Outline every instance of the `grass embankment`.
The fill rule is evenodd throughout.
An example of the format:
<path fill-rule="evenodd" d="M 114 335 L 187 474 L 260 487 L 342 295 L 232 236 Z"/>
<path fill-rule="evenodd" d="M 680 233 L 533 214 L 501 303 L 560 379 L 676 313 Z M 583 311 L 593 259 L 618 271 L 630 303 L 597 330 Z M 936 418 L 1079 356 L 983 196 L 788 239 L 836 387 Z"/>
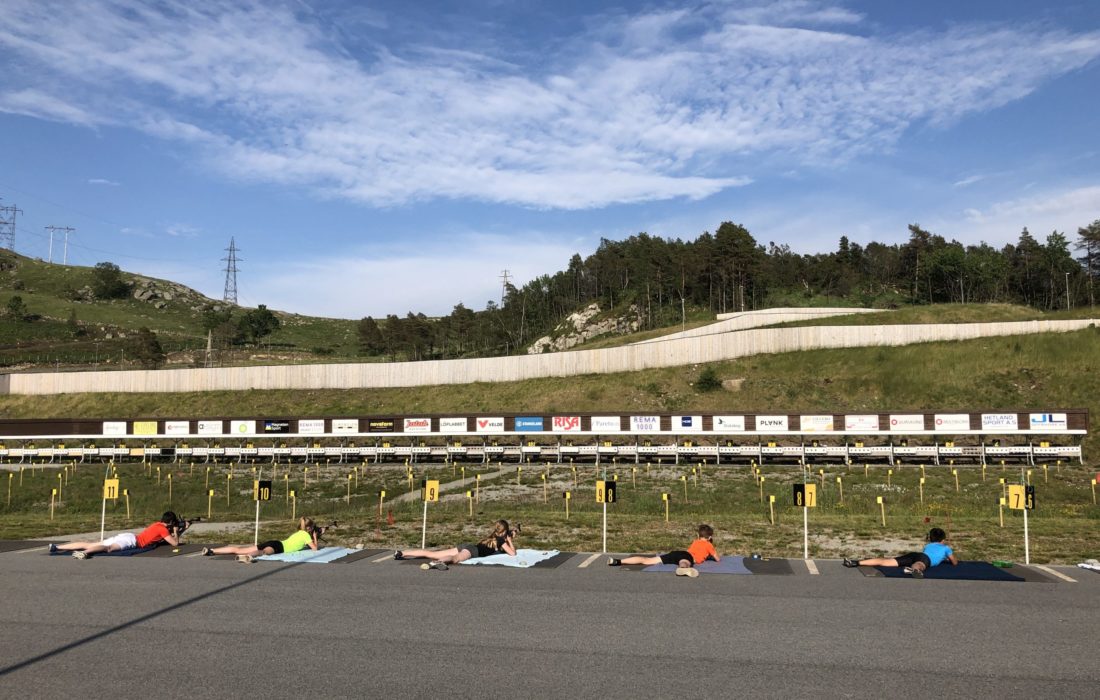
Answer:
<path fill-rule="evenodd" d="M 919 466 L 813 465 L 809 478 L 819 485 L 819 506 L 809 511 L 811 556 L 826 557 L 913 549 L 930 526 L 944 526 L 962 557 L 1021 561 L 1023 549 L 1022 513 L 1006 510 L 1001 528 L 997 503 L 1003 489 L 1000 478 L 1014 483 L 1026 478 L 1018 467 L 978 467 L 958 467 L 958 491 L 950 466 L 926 467 L 922 502 Z M 764 467 L 762 483 L 748 466 L 695 465 L 606 465 L 608 478 L 619 475 L 618 502 L 609 507 L 609 549 L 613 551 L 666 550 L 684 545 L 699 521 L 715 526 L 719 551 L 797 557 L 802 553 L 802 517 L 791 504 L 791 485 L 803 478 L 800 466 Z M 594 483 L 605 467 L 556 465 L 504 465 L 504 475 L 482 479 L 472 517 L 465 491 L 474 488 L 475 474 L 495 474 L 501 466 L 470 465 L 414 466 L 414 489 L 424 477 L 456 482 L 465 467 L 466 485 L 454 487 L 429 508 L 429 545 L 442 547 L 480 538 L 496 517 L 523 523 L 522 546 L 579 551 L 600 551 L 601 507 L 594 502 Z M 342 525 L 329 536 L 330 544 L 388 548 L 410 547 L 419 541 L 422 504 L 416 499 L 398 503 L 392 500 L 410 491 L 404 466 L 309 465 L 265 465 L 262 475 L 275 480 L 275 499 L 264 505 L 261 538 L 285 537 L 294 527 L 286 490 L 296 490 L 296 512 L 323 521 L 338 519 Z M 207 516 L 207 487 L 216 490 L 210 505 L 213 520 L 223 522 L 252 522 L 251 482 L 253 473 L 247 465 L 119 464 L 120 485 L 130 491 L 131 518 L 127 518 L 124 499 L 108 505 L 107 528 L 141 528 L 169 507 L 186 516 Z M 0 514 L 0 538 L 23 538 L 98 530 L 104 464 L 87 464 L 66 468 L 56 464 L 12 473 L 12 504 Z M 1033 562 L 1071 562 L 1095 556 L 1100 509 L 1093 504 L 1087 467 L 1049 464 L 1031 469 L 1030 480 L 1036 485 L 1038 506 L 1029 516 L 1031 554 Z M 192 536 L 194 542 L 248 541 L 251 532 Z M 50 490 L 60 483 L 62 493 L 52 521 L 49 517 Z M 876 496 L 886 500 L 886 526 L 882 524 Z M 569 519 L 565 516 L 563 491 L 572 491 Z M 378 491 L 388 491 L 381 518 L 378 513 Z M 670 495 L 669 519 L 666 524 L 662 492 Z M 775 496 L 773 525 L 768 496 Z M 168 473 L 172 474 L 172 498 L 168 494 Z"/>

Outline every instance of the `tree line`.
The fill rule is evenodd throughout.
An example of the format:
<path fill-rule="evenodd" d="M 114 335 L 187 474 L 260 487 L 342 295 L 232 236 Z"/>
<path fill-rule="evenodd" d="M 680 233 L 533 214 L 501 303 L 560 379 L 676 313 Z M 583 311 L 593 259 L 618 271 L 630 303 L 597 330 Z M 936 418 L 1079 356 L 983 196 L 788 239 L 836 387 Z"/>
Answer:
<path fill-rule="evenodd" d="M 540 276 L 521 286 L 507 285 L 502 305 L 491 301 L 479 312 L 457 304 L 449 315 L 433 320 L 419 313 L 358 321 L 359 352 L 392 360 L 424 360 L 523 353 L 534 340 L 548 334 L 571 312 L 595 302 L 608 313 L 636 316 L 642 329 L 666 327 L 682 321 L 689 311 L 723 313 L 774 307 L 829 303 L 893 308 L 904 304 L 1013 302 L 1046 311 L 1095 303 L 1094 286 L 1100 274 L 1100 219 L 1078 230 L 1074 241 L 1056 230 L 1040 241 L 1024 227 L 1016 242 L 997 248 L 984 243 L 965 245 L 911 223 L 908 241 L 902 244 L 869 243 L 861 245 L 841 236 L 836 251 L 801 255 L 785 244 L 760 244 L 744 226 L 724 221 L 713 233 L 705 232 L 692 241 L 672 240 L 640 233 L 619 241 L 602 239 L 596 251 L 585 259 L 575 253 L 565 270 Z"/>

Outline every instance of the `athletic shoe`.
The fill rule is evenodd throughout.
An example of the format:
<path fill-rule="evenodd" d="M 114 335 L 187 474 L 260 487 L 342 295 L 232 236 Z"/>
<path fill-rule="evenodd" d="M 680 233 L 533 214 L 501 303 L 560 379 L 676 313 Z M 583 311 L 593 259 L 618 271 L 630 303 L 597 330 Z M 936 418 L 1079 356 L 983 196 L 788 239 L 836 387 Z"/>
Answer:
<path fill-rule="evenodd" d="M 243 563 L 250 563 L 250 564 L 255 562 L 255 558 L 253 555 L 243 554 L 237 556 L 237 561 Z"/>
<path fill-rule="evenodd" d="M 612 566 L 613 567 L 617 566 L 621 566 L 621 560 L 616 558 L 609 557 L 607 562 L 608 566 Z"/>
<path fill-rule="evenodd" d="M 402 551 L 398 550 L 394 552 L 393 559 L 396 560 L 404 560 L 405 558 Z"/>
<path fill-rule="evenodd" d="M 203 547 L 201 552 L 202 556 L 213 556 L 214 552 L 212 548 L 208 547 Z"/>
<path fill-rule="evenodd" d="M 72 553 L 72 558 L 83 560 L 88 558 L 87 553 L 83 551 L 77 550 Z"/>
<path fill-rule="evenodd" d="M 437 570 L 444 571 L 448 570 L 448 566 L 445 562 L 441 561 L 434 561 L 429 564 L 430 568 Z"/>
<path fill-rule="evenodd" d="M 905 567 L 903 571 L 905 574 L 909 575 L 913 578 L 918 579 L 923 579 L 924 575 L 922 570 L 916 568 L 910 567 Z"/>
<path fill-rule="evenodd" d="M 677 576 L 686 576 L 692 578 L 698 577 L 699 573 L 698 570 L 693 567 L 684 567 L 680 566 L 682 567 L 677 568 L 675 572 Z"/>
<path fill-rule="evenodd" d="M 843 558 L 843 566 L 850 568 L 855 568 L 859 566 L 859 560 L 855 560 L 847 558 Z"/>
<path fill-rule="evenodd" d="M 55 553 L 59 551 L 58 545 L 55 543 L 50 543 L 47 549 L 50 554 L 51 554 Z"/>

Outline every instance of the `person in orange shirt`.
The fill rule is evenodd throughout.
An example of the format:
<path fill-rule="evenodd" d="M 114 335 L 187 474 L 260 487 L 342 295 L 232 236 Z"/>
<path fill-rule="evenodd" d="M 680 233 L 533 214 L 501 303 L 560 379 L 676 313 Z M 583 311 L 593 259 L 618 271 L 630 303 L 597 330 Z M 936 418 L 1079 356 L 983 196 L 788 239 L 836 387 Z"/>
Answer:
<path fill-rule="evenodd" d="M 59 545 L 50 543 L 49 548 L 50 553 L 71 551 L 74 558 L 84 559 L 96 553 L 146 547 L 163 541 L 173 546 L 177 546 L 179 542 L 180 528 L 178 517 L 173 511 L 163 513 L 161 520 L 153 523 L 139 533 L 123 533 L 99 542 L 75 542 Z"/>
<path fill-rule="evenodd" d="M 698 529 L 698 538 L 692 542 L 686 550 L 677 550 L 655 556 L 635 555 L 620 559 L 611 557 L 608 561 L 608 566 L 672 564 L 677 565 L 676 576 L 697 577 L 699 572 L 694 566 L 708 560 L 721 561 L 713 543 L 714 528 L 706 524 L 701 524 Z"/>

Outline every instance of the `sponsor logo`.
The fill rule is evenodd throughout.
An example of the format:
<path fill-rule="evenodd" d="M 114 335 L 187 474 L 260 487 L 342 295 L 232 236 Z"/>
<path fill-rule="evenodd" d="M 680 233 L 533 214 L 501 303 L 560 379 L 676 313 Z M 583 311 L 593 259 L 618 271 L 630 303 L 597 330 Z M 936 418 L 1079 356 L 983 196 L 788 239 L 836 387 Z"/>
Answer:
<path fill-rule="evenodd" d="M 405 418 L 403 421 L 403 431 L 407 433 L 426 433 L 431 432 L 431 418 Z"/>
<path fill-rule="evenodd" d="M 553 432 L 571 432 L 580 431 L 581 427 L 581 420 L 579 416 L 554 416 L 552 419 L 552 426 Z"/>
<path fill-rule="evenodd" d="M 517 432 L 524 431 L 543 431 L 543 419 L 540 417 L 515 417 L 515 429 Z"/>
<path fill-rule="evenodd" d="M 504 431 L 505 422 L 503 417 L 480 417 L 475 419 L 476 427 L 476 432 L 483 433 L 496 433 Z"/>
<path fill-rule="evenodd" d="M 660 416 L 631 416 L 630 419 L 631 432 L 655 432 L 660 430 Z"/>
<path fill-rule="evenodd" d="M 332 433 L 359 433 L 359 419 L 332 419 Z"/>
<path fill-rule="evenodd" d="M 804 415 L 800 417 L 801 432 L 813 432 L 834 431 L 834 426 L 833 415 Z"/>
<path fill-rule="evenodd" d="M 845 429 L 848 431 L 879 431 L 879 417 L 876 413 L 871 415 L 847 415 L 845 418 Z"/>
<path fill-rule="evenodd" d="M 219 435 L 223 433 L 223 421 L 219 420 L 214 421 L 206 420 L 200 420 L 197 424 L 198 434 L 203 435 Z"/>
<path fill-rule="evenodd" d="M 970 431 L 970 418 L 968 414 L 935 414 L 935 429 L 937 432 Z"/>
<path fill-rule="evenodd" d="M 368 422 L 368 432 L 394 432 L 395 425 L 395 421 L 391 419 L 370 419 Z"/>
<path fill-rule="evenodd" d="M 593 416 L 591 419 L 591 432 L 617 432 L 621 431 L 621 424 L 620 417 L 616 416 Z"/>
<path fill-rule="evenodd" d="M 757 416 L 756 421 L 757 431 L 784 431 L 788 430 L 788 416 Z"/>
<path fill-rule="evenodd" d="M 298 434 L 320 434 L 324 433 L 324 419 L 300 419 L 298 422 Z"/>
<path fill-rule="evenodd" d="M 1018 430 L 1018 425 L 1017 414 L 1013 413 L 999 413 L 997 414 L 982 414 L 982 429 Z"/>
<path fill-rule="evenodd" d="M 165 435 L 186 435 L 190 433 L 190 426 L 189 421 L 166 421 L 165 426 Z"/>
<path fill-rule="evenodd" d="M 231 428 L 230 430 L 232 434 L 247 435 L 256 434 L 255 421 L 247 420 L 233 420 L 231 423 Z"/>
<path fill-rule="evenodd" d="M 744 416 L 714 416 L 712 419 L 712 429 L 717 432 L 720 431 L 725 432 L 730 431 L 743 432 L 745 429 L 745 421 Z"/>
<path fill-rule="evenodd" d="M 1067 416 L 1065 413 L 1048 414 L 1036 414 L 1032 413 L 1029 422 L 1032 430 L 1055 431 L 1062 431 L 1068 429 Z"/>
<path fill-rule="evenodd" d="M 263 423 L 263 433 L 290 433 L 290 424 L 289 420 L 265 420 Z"/>
<path fill-rule="evenodd" d="M 106 436 L 121 436 L 126 435 L 126 422 L 103 422 L 102 434 Z"/>
<path fill-rule="evenodd" d="M 924 416 L 919 414 L 906 414 L 904 415 L 890 415 L 889 422 L 889 429 L 892 431 L 924 431 Z"/>
<path fill-rule="evenodd" d="M 158 431 L 157 421 L 134 421 L 133 426 L 133 435 L 156 435 Z"/>
<path fill-rule="evenodd" d="M 703 422 L 702 421 L 702 416 L 672 416 L 672 423 L 673 429 L 682 432 L 698 432 L 702 431 Z"/>
<path fill-rule="evenodd" d="M 467 418 L 463 417 L 452 417 L 448 418 L 439 418 L 439 428 L 441 433 L 456 433 L 454 432 L 465 433 L 468 429 L 468 425 Z"/>

